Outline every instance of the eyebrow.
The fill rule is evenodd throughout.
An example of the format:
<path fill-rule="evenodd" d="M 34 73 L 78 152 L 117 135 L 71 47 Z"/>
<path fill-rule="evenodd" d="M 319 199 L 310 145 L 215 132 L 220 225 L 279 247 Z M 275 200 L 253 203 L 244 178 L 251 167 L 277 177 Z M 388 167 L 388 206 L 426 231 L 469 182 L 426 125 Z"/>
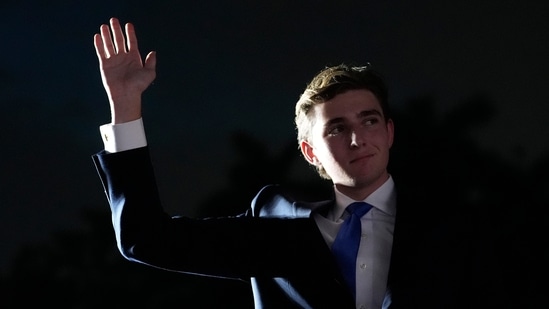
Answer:
<path fill-rule="evenodd" d="M 371 109 L 373 110 L 367 110 L 363 111 L 358 114 L 359 118 L 363 118 L 369 116 L 375 115 L 381 117 L 383 117 L 380 111 L 376 109 Z"/>
<path fill-rule="evenodd" d="M 371 109 L 373 110 L 366 110 L 362 111 L 357 114 L 357 118 L 363 118 L 374 115 L 376 116 L 383 117 L 380 111 L 376 109 Z M 324 126 L 326 127 L 343 122 L 344 122 L 344 118 L 342 117 L 336 117 L 326 122 Z"/>

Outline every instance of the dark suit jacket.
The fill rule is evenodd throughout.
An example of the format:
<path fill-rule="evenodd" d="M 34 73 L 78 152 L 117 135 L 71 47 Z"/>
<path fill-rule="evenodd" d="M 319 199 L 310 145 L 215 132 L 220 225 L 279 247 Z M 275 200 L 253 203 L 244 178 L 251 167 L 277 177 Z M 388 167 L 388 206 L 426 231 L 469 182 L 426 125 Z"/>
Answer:
<path fill-rule="evenodd" d="M 113 224 L 119 249 L 125 259 L 164 269 L 218 277 L 251 280 L 256 308 L 354 308 L 354 300 L 344 286 L 329 249 L 310 215 L 312 211 L 321 211 L 333 205 L 333 201 L 306 203 L 292 201 L 279 186 L 267 186 L 257 194 L 248 212 L 232 217 L 197 219 L 185 217 L 171 217 L 163 211 L 158 194 L 153 170 L 147 147 L 113 154 L 99 153 L 93 157 L 111 208 Z M 398 208 L 389 278 L 389 287 L 392 293 L 393 304 L 390 308 L 469 308 L 471 296 L 465 289 L 464 280 L 468 276 L 466 259 L 467 245 L 464 235 L 453 233 L 453 223 L 445 216 L 432 218 L 417 210 L 419 203 L 411 200 L 399 187 L 397 199 Z"/>

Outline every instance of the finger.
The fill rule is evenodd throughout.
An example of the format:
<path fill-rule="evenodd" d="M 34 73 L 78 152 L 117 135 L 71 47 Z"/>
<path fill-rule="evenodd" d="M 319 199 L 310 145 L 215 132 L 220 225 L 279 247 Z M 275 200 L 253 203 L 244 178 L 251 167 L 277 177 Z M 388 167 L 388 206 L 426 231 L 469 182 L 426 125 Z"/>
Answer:
<path fill-rule="evenodd" d="M 114 55 L 115 55 L 115 51 L 110 31 L 107 25 L 103 24 L 100 28 L 100 31 L 103 43 L 104 49 L 106 51 L 105 56 L 108 58 Z"/>
<path fill-rule="evenodd" d="M 111 29 L 113 34 L 114 42 L 116 49 L 116 53 L 121 53 L 126 52 L 125 41 L 124 35 L 121 28 L 119 21 L 115 18 L 111 18 L 110 22 L 111 24 Z"/>
<path fill-rule="evenodd" d="M 156 66 L 156 52 L 152 51 L 146 56 L 145 61 L 144 67 L 147 69 L 151 69 L 154 70 Z"/>
<path fill-rule="evenodd" d="M 101 63 L 107 56 L 105 53 L 104 43 L 100 34 L 96 33 L 94 36 L 94 44 L 97 56 L 100 62 Z"/>
<path fill-rule="evenodd" d="M 133 24 L 129 23 L 127 23 L 125 27 L 126 35 L 128 42 L 128 51 L 134 51 L 132 50 L 138 51 L 138 43 L 135 31 Z"/>

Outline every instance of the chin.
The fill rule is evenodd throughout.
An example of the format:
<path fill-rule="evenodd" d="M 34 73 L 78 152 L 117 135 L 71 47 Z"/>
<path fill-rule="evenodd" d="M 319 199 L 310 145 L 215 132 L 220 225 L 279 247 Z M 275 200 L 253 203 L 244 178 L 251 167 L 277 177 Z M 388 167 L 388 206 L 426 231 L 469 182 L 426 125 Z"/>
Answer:
<path fill-rule="evenodd" d="M 355 187 L 366 187 L 374 185 L 379 182 L 383 176 L 384 175 L 378 175 L 374 176 L 370 174 L 366 175 L 363 175 L 355 177 L 353 181 Z"/>

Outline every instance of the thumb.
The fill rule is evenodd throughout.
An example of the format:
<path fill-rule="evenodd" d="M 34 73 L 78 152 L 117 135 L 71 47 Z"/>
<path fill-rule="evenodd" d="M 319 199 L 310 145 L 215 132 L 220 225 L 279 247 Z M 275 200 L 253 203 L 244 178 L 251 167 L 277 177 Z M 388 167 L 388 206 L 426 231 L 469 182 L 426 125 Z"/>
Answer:
<path fill-rule="evenodd" d="M 149 52 L 145 59 L 144 68 L 154 70 L 156 66 L 156 52 L 152 51 L 150 52 Z"/>

